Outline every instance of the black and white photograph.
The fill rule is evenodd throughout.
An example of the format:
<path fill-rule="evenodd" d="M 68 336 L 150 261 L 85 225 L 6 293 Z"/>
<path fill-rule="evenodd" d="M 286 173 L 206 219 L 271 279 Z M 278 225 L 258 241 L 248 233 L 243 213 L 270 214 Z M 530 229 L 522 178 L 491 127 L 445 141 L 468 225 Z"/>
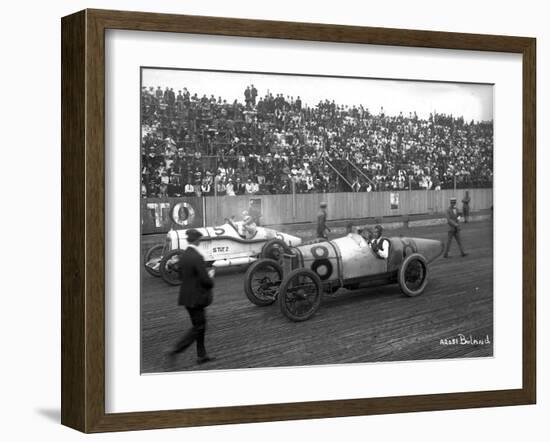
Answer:
<path fill-rule="evenodd" d="M 493 114 L 494 86 L 487 84 L 278 73 L 219 71 L 184 68 L 141 67 L 140 98 L 141 295 L 141 373 L 309 366 L 492 357 L 494 348 L 493 317 Z"/>
<path fill-rule="evenodd" d="M 550 384 L 541 374 L 550 370 L 550 296 L 550 204 L 545 192 L 550 188 L 550 85 L 550 5 L 544 2 L 467 1 L 445 8 L 436 0 L 379 2 L 290 0 L 260 1 L 86 0 L 44 2 L 24 0 L 4 3 L 2 34 L 3 209 L 2 413 L 0 441 L 111 442 L 179 442 L 404 441 L 409 442 L 548 441 Z"/>

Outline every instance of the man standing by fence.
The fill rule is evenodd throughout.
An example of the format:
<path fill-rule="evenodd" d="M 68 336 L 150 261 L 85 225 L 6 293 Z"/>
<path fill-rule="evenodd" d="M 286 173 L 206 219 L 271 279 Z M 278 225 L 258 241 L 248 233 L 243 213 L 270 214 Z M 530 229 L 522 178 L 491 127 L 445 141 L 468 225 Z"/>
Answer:
<path fill-rule="evenodd" d="M 470 210 L 470 202 L 471 200 L 469 194 L 469 190 L 468 192 L 466 189 L 464 198 L 462 200 L 463 208 L 463 212 L 464 222 L 467 223 L 469 222 Z"/>
<path fill-rule="evenodd" d="M 248 212 L 256 226 L 260 226 L 261 210 L 261 199 L 256 198 L 258 199 L 250 199 L 249 201 L 249 205 Z"/>
<path fill-rule="evenodd" d="M 326 224 L 328 212 L 327 214 L 327 202 L 320 202 L 320 209 L 318 213 L 317 220 L 317 238 L 328 240 L 327 231 L 330 232 L 330 230 Z"/>
<path fill-rule="evenodd" d="M 454 236 L 462 256 L 467 256 L 467 253 L 465 253 L 461 242 L 459 222 L 458 215 L 458 210 L 456 207 L 456 198 L 452 197 L 450 200 L 450 205 L 446 213 L 447 222 L 449 226 L 448 235 L 448 239 L 446 245 L 444 254 L 444 258 L 448 258 L 448 254 L 450 249 L 451 242 Z"/>

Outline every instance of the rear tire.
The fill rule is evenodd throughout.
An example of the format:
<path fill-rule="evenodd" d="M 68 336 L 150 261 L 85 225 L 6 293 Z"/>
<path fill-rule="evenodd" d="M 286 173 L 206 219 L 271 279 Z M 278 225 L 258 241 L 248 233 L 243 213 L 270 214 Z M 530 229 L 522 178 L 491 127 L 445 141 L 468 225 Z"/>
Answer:
<path fill-rule="evenodd" d="M 398 282 L 402 292 L 409 297 L 414 297 L 422 294 L 428 282 L 428 267 L 427 260 L 420 253 L 413 253 L 405 258 L 398 271 Z"/>
<path fill-rule="evenodd" d="M 160 261 L 162 258 L 162 252 L 164 248 L 164 244 L 160 244 L 152 247 L 148 249 L 144 257 L 144 266 L 146 271 L 153 276 L 160 277 L 160 272 L 159 268 L 156 269 L 147 264 L 153 259 L 155 259 L 160 251 Z"/>

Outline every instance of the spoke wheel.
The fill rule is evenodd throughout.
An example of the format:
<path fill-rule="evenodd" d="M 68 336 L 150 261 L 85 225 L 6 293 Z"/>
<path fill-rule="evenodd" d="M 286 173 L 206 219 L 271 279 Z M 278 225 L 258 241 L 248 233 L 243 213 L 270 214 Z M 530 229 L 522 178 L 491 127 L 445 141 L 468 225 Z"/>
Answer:
<path fill-rule="evenodd" d="M 282 282 L 279 295 L 279 305 L 282 313 L 288 318 L 293 321 L 304 321 L 312 317 L 316 312 L 320 306 L 323 289 L 321 281 L 318 275 L 312 271 L 307 269 L 297 269 L 290 273 Z"/>
<path fill-rule="evenodd" d="M 162 279 L 166 282 L 171 285 L 180 285 L 181 281 L 178 273 L 174 265 L 177 259 L 177 255 L 181 254 L 182 250 L 177 249 L 169 252 L 161 259 L 159 268 Z"/>
<path fill-rule="evenodd" d="M 163 256 L 164 247 L 163 243 L 152 247 L 148 249 L 144 257 L 144 267 L 147 272 L 153 276 L 160 277 L 160 262 Z"/>
<path fill-rule="evenodd" d="M 398 282 L 403 293 L 412 297 L 420 295 L 424 290 L 428 282 L 428 267 L 426 259 L 422 255 L 415 253 L 406 257 L 398 271 Z"/>
<path fill-rule="evenodd" d="M 278 292 L 281 282 L 283 274 L 283 270 L 278 262 L 270 259 L 262 259 L 253 263 L 248 269 L 245 276 L 244 285 L 245 294 L 252 303 L 259 306 L 264 306 L 272 304 L 277 298 Z"/>

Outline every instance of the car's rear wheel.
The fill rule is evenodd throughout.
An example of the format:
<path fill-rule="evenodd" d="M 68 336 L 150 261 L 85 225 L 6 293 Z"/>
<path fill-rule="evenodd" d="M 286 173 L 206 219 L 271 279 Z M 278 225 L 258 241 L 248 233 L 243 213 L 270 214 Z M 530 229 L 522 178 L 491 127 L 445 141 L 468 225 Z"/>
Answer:
<path fill-rule="evenodd" d="M 164 255 L 160 262 L 159 270 L 161 276 L 164 281 L 171 285 L 180 285 L 181 281 L 179 275 L 179 273 L 176 269 L 174 265 L 176 261 L 178 255 L 182 253 L 183 251 L 179 249 L 175 249 Z"/>
<path fill-rule="evenodd" d="M 269 259 L 261 259 L 253 263 L 248 269 L 245 275 L 244 286 L 244 290 L 247 297 L 254 305 L 263 306 L 271 305 L 277 298 L 278 291 L 283 277 L 283 270 L 280 264 L 276 261 Z"/>
<path fill-rule="evenodd" d="M 270 259 L 279 262 L 282 260 L 283 254 L 288 248 L 286 244 L 282 240 L 278 239 L 271 239 L 265 243 L 261 250 L 260 257 L 266 259 Z"/>
<path fill-rule="evenodd" d="M 144 257 L 144 266 L 146 271 L 153 276 L 160 277 L 160 262 L 163 256 L 164 244 L 160 244 L 152 247 L 148 249 Z"/>
<path fill-rule="evenodd" d="M 321 280 L 317 274 L 308 269 L 296 269 L 289 274 L 283 281 L 280 288 L 278 300 L 281 311 L 286 317 L 293 321 L 304 321 L 312 317 L 316 312 L 320 306 L 323 289 Z"/>
<path fill-rule="evenodd" d="M 421 254 L 413 253 L 405 258 L 398 272 L 398 282 L 402 292 L 406 295 L 412 297 L 420 295 L 424 290 L 428 282 L 428 265 L 426 259 Z"/>

